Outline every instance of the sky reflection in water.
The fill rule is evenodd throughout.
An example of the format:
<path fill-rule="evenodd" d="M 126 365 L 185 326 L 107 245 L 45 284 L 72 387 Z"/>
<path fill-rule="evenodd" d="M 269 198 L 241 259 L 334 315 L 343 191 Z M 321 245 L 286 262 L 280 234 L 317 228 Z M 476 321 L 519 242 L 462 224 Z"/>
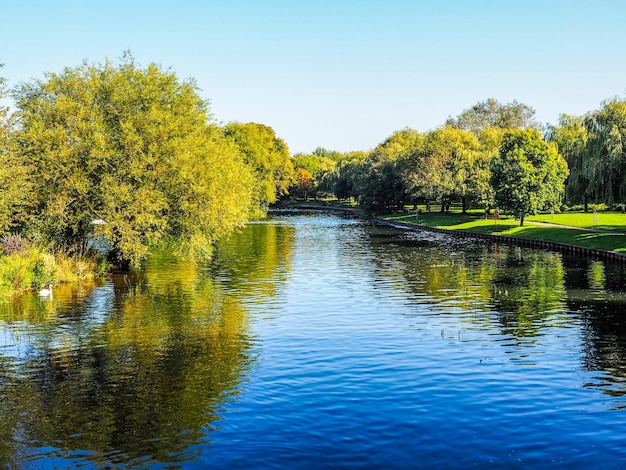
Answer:
<path fill-rule="evenodd" d="M 411 234 L 332 216 L 300 214 L 256 222 L 221 244 L 214 263 L 200 266 L 160 252 L 136 275 L 117 275 L 101 286 L 60 287 L 50 303 L 32 295 L 0 308 L 0 463 L 20 468 L 66 466 L 188 467 L 265 468 L 377 467 L 394 468 L 480 466 L 615 466 L 624 461 L 626 369 L 624 269 L 597 261 L 572 259 L 555 253 L 454 240 L 444 236 Z"/>

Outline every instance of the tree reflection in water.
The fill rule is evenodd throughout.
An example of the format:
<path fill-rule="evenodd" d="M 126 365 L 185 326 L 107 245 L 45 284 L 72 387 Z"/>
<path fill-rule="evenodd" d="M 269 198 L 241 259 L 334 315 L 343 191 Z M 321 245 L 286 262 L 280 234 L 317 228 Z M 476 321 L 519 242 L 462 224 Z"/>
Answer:
<path fill-rule="evenodd" d="M 580 324 L 583 368 L 600 372 L 594 381 L 584 385 L 599 388 L 613 396 L 626 396 L 626 298 L 623 267 L 594 260 L 564 256 L 558 253 L 533 250 L 503 245 L 474 244 L 448 239 L 432 241 L 432 235 L 426 234 L 414 240 L 403 241 L 402 236 L 379 235 L 374 247 L 385 254 L 385 264 L 379 263 L 379 274 L 394 278 L 396 287 L 410 290 L 415 302 L 426 304 L 440 315 L 461 313 L 467 327 L 488 330 L 494 326 L 494 319 L 500 326 L 501 332 L 513 341 L 502 343 L 507 347 L 520 343 L 529 344 L 555 328 L 568 327 Z"/>
<path fill-rule="evenodd" d="M 21 304 L 6 305 L 3 312 L 4 344 L 0 358 L 3 367 L 0 385 L 0 463 L 19 467 L 26 460 L 63 458 L 63 462 L 87 460 L 100 467 L 121 462 L 175 462 L 192 457 L 185 454 L 187 446 L 204 438 L 218 419 L 221 404 L 237 393 L 238 384 L 253 360 L 250 354 L 251 340 L 248 335 L 245 314 L 237 300 L 224 295 L 220 288 L 194 264 L 162 252 L 151 258 L 145 269 L 136 276 L 114 275 L 111 282 L 88 295 L 67 293 L 69 289 L 59 288 L 52 303 L 45 303 L 36 298 L 24 298 Z"/>

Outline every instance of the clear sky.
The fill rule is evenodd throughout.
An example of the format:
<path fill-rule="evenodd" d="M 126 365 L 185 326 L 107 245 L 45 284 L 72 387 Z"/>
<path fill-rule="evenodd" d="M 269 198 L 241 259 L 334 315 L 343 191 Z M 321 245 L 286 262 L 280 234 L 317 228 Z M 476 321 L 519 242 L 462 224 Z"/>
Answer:
<path fill-rule="evenodd" d="M 338 151 L 369 150 L 394 132 L 408 126 L 423 132 L 433 129 L 477 102 L 492 97 L 504 103 L 515 99 L 534 108 L 539 121 L 555 123 L 560 113 L 580 114 L 600 108 L 602 100 L 626 94 L 626 26 L 626 0 L 295 0 L 3 0 L 1 6 L 0 51 L 1 74 L 13 85 L 81 64 L 86 59 L 90 62 L 119 59 L 124 51 L 130 49 L 140 66 L 155 62 L 176 72 L 180 78 L 195 78 L 218 121 L 258 122 L 271 126 L 293 152 L 310 152 L 319 146 Z"/>

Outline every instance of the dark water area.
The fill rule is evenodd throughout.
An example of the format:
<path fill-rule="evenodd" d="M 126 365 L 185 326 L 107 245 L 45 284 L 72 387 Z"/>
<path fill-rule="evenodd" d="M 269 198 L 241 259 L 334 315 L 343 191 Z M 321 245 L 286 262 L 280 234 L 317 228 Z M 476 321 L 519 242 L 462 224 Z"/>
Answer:
<path fill-rule="evenodd" d="M 153 256 L 139 273 L 115 275 L 99 285 L 57 288 L 51 301 L 31 294 L 0 306 L 0 467 L 20 469 L 61 468 L 547 468 L 614 468 L 626 464 L 626 274 L 623 267 L 557 253 L 454 239 L 440 234 L 410 233 L 325 214 L 279 215 L 252 224 L 220 244 L 212 264 L 199 265 L 163 252 Z"/>

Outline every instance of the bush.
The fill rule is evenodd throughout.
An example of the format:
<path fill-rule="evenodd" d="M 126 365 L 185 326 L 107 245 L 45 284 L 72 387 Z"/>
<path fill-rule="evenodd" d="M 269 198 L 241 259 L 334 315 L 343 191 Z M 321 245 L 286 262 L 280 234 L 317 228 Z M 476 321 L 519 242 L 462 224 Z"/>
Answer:
<path fill-rule="evenodd" d="M 9 295 L 19 292 L 39 288 L 57 281 L 57 266 L 53 256 L 32 248 L 24 252 L 15 252 L 8 256 L 0 257 L 0 294 L 5 295 Z"/>
<path fill-rule="evenodd" d="M 30 247 L 28 241 L 23 238 L 20 234 L 8 234 L 0 238 L 0 247 L 2 251 L 5 255 L 22 254 L 26 252 Z"/>
<path fill-rule="evenodd" d="M 13 255 L 0 258 L 0 294 L 7 296 L 11 294 L 32 288 L 33 273 L 30 268 L 28 259 L 20 255 Z"/>

